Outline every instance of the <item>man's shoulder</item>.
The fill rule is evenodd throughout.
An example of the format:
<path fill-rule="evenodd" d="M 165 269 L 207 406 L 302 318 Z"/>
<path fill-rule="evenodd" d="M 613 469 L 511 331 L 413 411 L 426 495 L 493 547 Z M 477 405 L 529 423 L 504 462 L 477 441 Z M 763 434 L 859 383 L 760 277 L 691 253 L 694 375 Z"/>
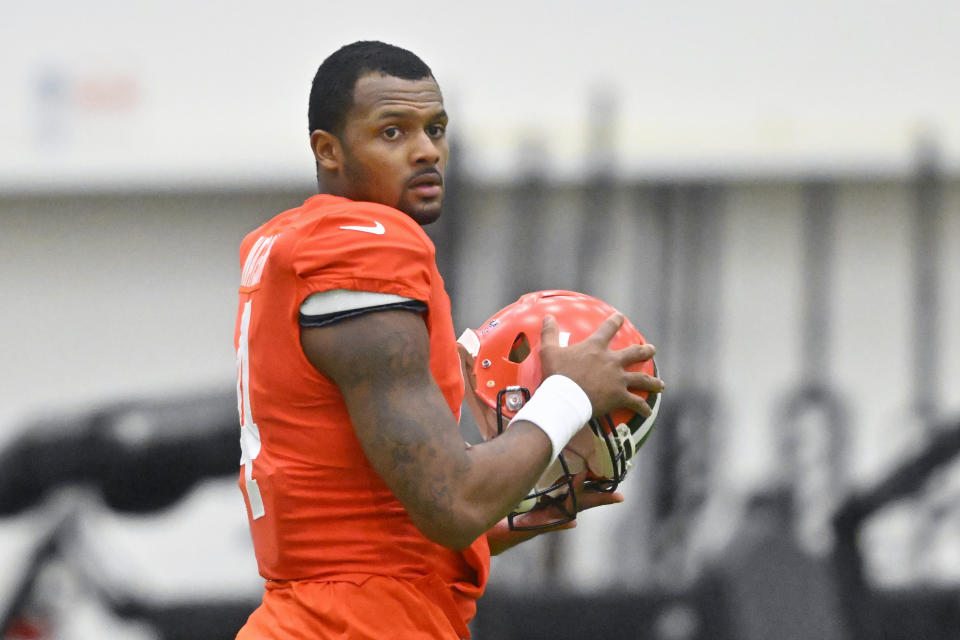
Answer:
<path fill-rule="evenodd" d="M 268 242 L 271 248 L 271 261 L 293 265 L 296 270 L 314 271 L 318 266 L 344 261 L 378 265 L 382 268 L 400 262 L 430 263 L 435 259 L 435 249 L 433 243 L 420 226 L 411 218 L 397 209 L 379 203 L 355 201 L 340 197 L 321 194 L 310 198 L 299 207 L 280 213 L 247 236 L 241 246 L 241 259 L 261 244 Z"/>
<path fill-rule="evenodd" d="M 387 253 L 417 255 L 429 260 L 435 256 L 435 248 L 432 241 L 418 224 L 406 214 L 392 207 L 372 202 L 356 201 L 334 196 L 320 195 L 309 199 L 303 206 L 296 221 L 288 226 L 292 255 L 319 252 L 341 255 L 358 251 L 371 256 Z"/>
<path fill-rule="evenodd" d="M 385 236 L 396 234 L 429 241 L 428 237 L 421 227 L 410 216 L 395 208 L 379 203 L 363 201 L 356 201 L 340 197 L 321 194 L 308 199 L 302 207 L 303 230 L 308 233 L 321 229 L 325 231 L 352 231 L 373 236 Z"/>
<path fill-rule="evenodd" d="M 248 245 L 252 245 L 261 238 L 277 235 L 282 231 L 296 227 L 304 219 L 304 204 L 278 213 L 246 234 L 241 244 L 241 248 Z"/>
<path fill-rule="evenodd" d="M 400 210 L 373 202 L 356 201 L 336 196 L 320 194 L 308 198 L 302 205 L 280 212 L 247 234 L 243 244 L 251 244 L 261 237 L 283 234 L 288 241 L 296 242 L 303 238 L 314 236 L 324 236 L 339 231 L 355 231 L 375 236 L 389 235 L 414 238 L 430 243 L 429 238 L 418 224 Z M 343 239 L 348 241 L 349 235 Z"/>

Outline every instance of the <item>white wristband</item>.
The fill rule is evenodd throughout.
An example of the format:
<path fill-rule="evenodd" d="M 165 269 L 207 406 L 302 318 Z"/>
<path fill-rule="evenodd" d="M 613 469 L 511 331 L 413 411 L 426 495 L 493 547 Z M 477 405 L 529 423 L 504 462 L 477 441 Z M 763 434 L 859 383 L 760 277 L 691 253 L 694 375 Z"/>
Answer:
<path fill-rule="evenodd" d="M 593 411 L 590 399 L 577 383 L 563 375 L 555 374 L 544 380 L 528 402 L 521 408 L 510 422 L 523 421 L 531 422 L 543 430 L 552 442 L 551 462 L 556 459 L 569 440 L 591 419 Z"/>

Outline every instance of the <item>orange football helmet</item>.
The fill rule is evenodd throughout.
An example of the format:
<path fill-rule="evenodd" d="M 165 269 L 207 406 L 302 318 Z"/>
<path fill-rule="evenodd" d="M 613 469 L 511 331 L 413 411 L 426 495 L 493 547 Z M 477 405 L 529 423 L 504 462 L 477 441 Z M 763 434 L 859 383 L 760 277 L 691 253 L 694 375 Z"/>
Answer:
<path fill-rule="evenodd" d="M 562 347 L 588 338 L 615 310 L 611 305 L 585 294 L 561 290 L 531 292 L 495 314 L 477 330 L 467 329 L 460 338 L 463 372 L 467 387 L 466 399 L 484 439 L 491 439 L 504 431 L 509 421 L 530 398 L 543 379 L 539 355 L 540 337 L 544 315 L 552 315 L 557 322 Z M 571 439 L 557 459 L 547 469 L 531 492 L 509 517 L 512 529 L 515 515 L 531 510 L 540 500 L 550 500 L 560 505 L 567 518 L 542 526 L 553 526 L 576 518 L 577 504 L 572 482 L 575 474 L 586 471 L 586 487 L 595 490 L 613 492 L 633 465 L 633 458 L 648 436 L 658 414 L 661 394 L 640 393 L 651 407 L 651 415 L 646 418 L 627 409 L 618 410 L 592 420 Z M 611 340 L 610 347 L 615 350 L 647 342 L 628 319 L 623 325 Z M 632 364 L 628 370 L 657 375 L 656 364 L 651 360 Z"/>

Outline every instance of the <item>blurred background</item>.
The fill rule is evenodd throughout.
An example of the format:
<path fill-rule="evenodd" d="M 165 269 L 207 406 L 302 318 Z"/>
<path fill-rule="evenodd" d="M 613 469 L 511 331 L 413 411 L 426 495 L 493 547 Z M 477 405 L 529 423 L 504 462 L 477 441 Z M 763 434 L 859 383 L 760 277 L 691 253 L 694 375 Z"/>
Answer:
<path fill-rule="evenodd" d="M 477 640 L 607 637 L 657 640 L 960 638 L 960 94 L 960 5 L 942 0 L 667 3 L 489 1 L 480 5 L 399 6 L 394 2 L 320 3 L 280 0 L 271 3 L 42 1 L 5 5 L 0 30 L 0 345 L 0 638 L 22 640 L 231 638 L 262 593 L 236 480 L 239 452 L 233 376 L 238 244 L 249 230 L 316 191 L 305 117 L 310 80 L 325 55 L 355 39 L 380 39 L 412 49 L 430 65 L 445 92 L 453 151 L 444 218 L 430 229 L 453 303 L 458 334 L 529 290 L 568 287 L 602 298 L 624 311 L 655 345 L 667 391 L 658 425 L 624 486 L 625 505 L 585 513 L 576 531 L 544 537 L 498 557 L 473 630 Z M 478 437 L 466 417 L 465 437 Z"/>

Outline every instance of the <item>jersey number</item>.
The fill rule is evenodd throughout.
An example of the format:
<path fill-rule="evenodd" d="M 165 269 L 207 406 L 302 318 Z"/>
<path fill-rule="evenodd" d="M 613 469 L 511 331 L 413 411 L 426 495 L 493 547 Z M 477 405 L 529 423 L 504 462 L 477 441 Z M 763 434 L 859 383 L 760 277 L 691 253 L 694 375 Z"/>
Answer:
<path fill-rule="evenodd" d="M 253 418 L 250 400 L 249 379 L 250 381 L 248 340 L 252 306 L 252 300 L 247 300 L 244 305 L 241 320 L 237 351 L 237 389 L 238 409 L 241 431 L 241 464 L 244 470 L 245 481 L 244 485 L 253 520 L 265 515 L 264 506 L 257 482 L 252 476 L 253 462 L 260 453 L 261 446 L 259 430 Z"/>

